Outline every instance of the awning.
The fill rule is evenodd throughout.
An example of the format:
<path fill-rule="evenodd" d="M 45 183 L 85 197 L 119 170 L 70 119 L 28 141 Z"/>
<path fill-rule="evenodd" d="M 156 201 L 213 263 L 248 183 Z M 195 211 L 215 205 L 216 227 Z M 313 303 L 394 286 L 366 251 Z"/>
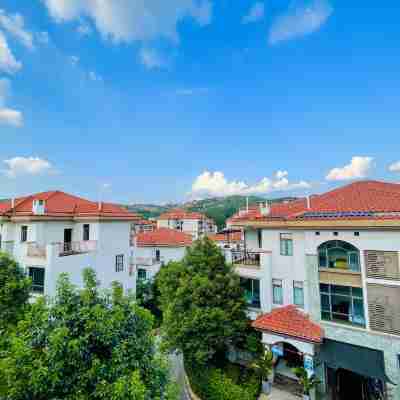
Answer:
<path fill-rule="evenodd" d="M 319 356 L 319 359 L 327 364 L 327 366 L 333 369 L 345 369 L 366 377 L 378 379 L 394 384 L 386 375 L 385 370 L 384 355 L 382 351 L 335 341 L 329 339 L 325 339 L 321 348 Z"/>

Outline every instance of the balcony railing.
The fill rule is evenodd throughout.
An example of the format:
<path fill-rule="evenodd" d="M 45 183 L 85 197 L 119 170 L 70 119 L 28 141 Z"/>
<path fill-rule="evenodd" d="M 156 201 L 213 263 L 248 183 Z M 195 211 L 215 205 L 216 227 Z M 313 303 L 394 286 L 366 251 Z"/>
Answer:
<path fill-rule="evenodd" d="M 32 242 L 27 244 L 27 256 L 29 257 L 42 258 L 46 258 L 46 247 L 43 245 L 39 245 L 39 244 L 35 242 Z"/>
<path fill-rule="evenodd" d="M 2 241 L 1 244 L 1 251 L 10 255 L 13 255 L 14 247 L 14 241 Z"/>
<path fill-rule="evenodd" d="M 260 252 L 248 251 L 241 251 L 233 250 L 232 253 L 232 263 L 235 265 L 242 265 L 260 267 Z"/>
<path fill-rule="evenodd" d="M 57 243 L 59 256 L 68 256 L 72 255 L 88 253 L 96 251 L 97 247 L 97 241 L 79 241 L 75 242 L 71 242 Z"/>

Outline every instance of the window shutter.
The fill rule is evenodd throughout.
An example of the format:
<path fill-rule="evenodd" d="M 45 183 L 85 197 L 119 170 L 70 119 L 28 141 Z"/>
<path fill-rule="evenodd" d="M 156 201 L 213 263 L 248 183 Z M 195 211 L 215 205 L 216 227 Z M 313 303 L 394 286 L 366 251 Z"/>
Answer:
<path fill-rule="evenodd" d="M 397 252 L 387 251 L 382 251 L 366 250 L 365 255 L 366 273 L 368 278 L 381 279 L 396 280 L 400 280 L 399 257 Z"/>
<path fill-rule="evenodd" d="M 400 287 L 372 284 L 368 284 L 367 287 L 368 291 L 367 294 L 369 311 L 370 327 L 372 330 L 382 332 L 398 335 L 400 335 Z"/>

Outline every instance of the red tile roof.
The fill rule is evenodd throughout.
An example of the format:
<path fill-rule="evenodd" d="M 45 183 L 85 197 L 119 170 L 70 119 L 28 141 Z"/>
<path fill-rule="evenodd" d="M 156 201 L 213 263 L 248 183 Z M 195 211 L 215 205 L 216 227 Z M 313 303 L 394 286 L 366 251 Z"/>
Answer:
<path fill-rule="evenodd" d="M 199 220 L 204 219 L 214 222 L 209 218 L 207 217 L 203 214 L 198 212 L 194 212 L 188 211 L 181 209 L 174 209 L 161 214 L 158 218 L 159 220 L 178 219 L 184 219 Z"/>
<path fill-rule="evenodd" d="M 308 315 L 293 305 L 289 305 L 283 307 L 277 308 L 266 314 L 260 316 L 251 324 L 255 328 L 261 330 L 289 336 L 297 338 L 306 341 L 318 343 L 321 343 L 323 339 L 323 329 L 317 324 L 311 321 Z"/>
<path fill-rule="evenodd" d="M 69 217 L 73 218 L 80 217 L 103 217 L 111 219 L 124 219 L 135 220 L 140 219 L 139 215 L 130 212 L 124 208 L 114 204 L 102 202 L 100 203 L 91 201 L 72 195 L 59 191 L 50 191 L 19 198 L 14 200 L 14 208 L 12 208 L 12 200 L 0 204 L 0 215 L 7 216 L 19 216 L 52 217 Z M 43 215 L 33 214 L 33 200 L 45 200 L 45 210 Z"/>
<path fill-rule="evenodd" d="M 372 181 L 358 181 L 323 194 L 310 196 L 309 201 L 309 207 L 307 207 L 307 199 L 305 198 L 285 203 L 274 203 L 270 205 L 270 213 L 267 215 L 262 215 L 259 208 L 251 208 L 248 213 L 244 212 L 234 215 L 230 220 L 230 222 L 258 220 L 270 220 L 279 219 L 284 220 L 305 219 L 309 220 L 322 219 L 336 220 L 339 219 L 400 219 L 400 184 Z"/>
<path fill-rule="evenodd" d="M 183 232 L 171 229 L 165 228 L 160 228 L 150 232 L 143 232 L 138 234 L 136 238 L 137 242 L 137 246 L 166 246 L 175 247 L 190 246 L 192 243 L 192 236 Z"/>
<path fill-rule="evenodd" d="M 242 240 L 242 232 L 232 232 L 228 233 L 225 233 L 209 234 L 208 237 L 211 240 L 217 242 L 228 242 L 226 241 L 234 242 L 238 242 Z"/>

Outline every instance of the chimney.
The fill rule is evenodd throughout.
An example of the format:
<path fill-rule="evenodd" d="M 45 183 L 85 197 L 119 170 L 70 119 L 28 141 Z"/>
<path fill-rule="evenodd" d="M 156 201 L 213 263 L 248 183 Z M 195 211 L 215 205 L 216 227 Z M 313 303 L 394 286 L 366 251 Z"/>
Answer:
<path fill-rule="evenodd" d="M 15 205 L 15 198 L 12 198 L 11 201 L 11 208 L 14 209 Z"/>
<path fill-rule="evenodd" d="M 98 203 L 98 211 L 101 211 L 102 209 L 102 203 L 100 200 Z"/>
<path fill-rule="evenodd" d="M 310 195 L 307 195 L 306 199 L 307 205 L 307 209 L 310 210 L 311 208 L 311 199 Z"/>

